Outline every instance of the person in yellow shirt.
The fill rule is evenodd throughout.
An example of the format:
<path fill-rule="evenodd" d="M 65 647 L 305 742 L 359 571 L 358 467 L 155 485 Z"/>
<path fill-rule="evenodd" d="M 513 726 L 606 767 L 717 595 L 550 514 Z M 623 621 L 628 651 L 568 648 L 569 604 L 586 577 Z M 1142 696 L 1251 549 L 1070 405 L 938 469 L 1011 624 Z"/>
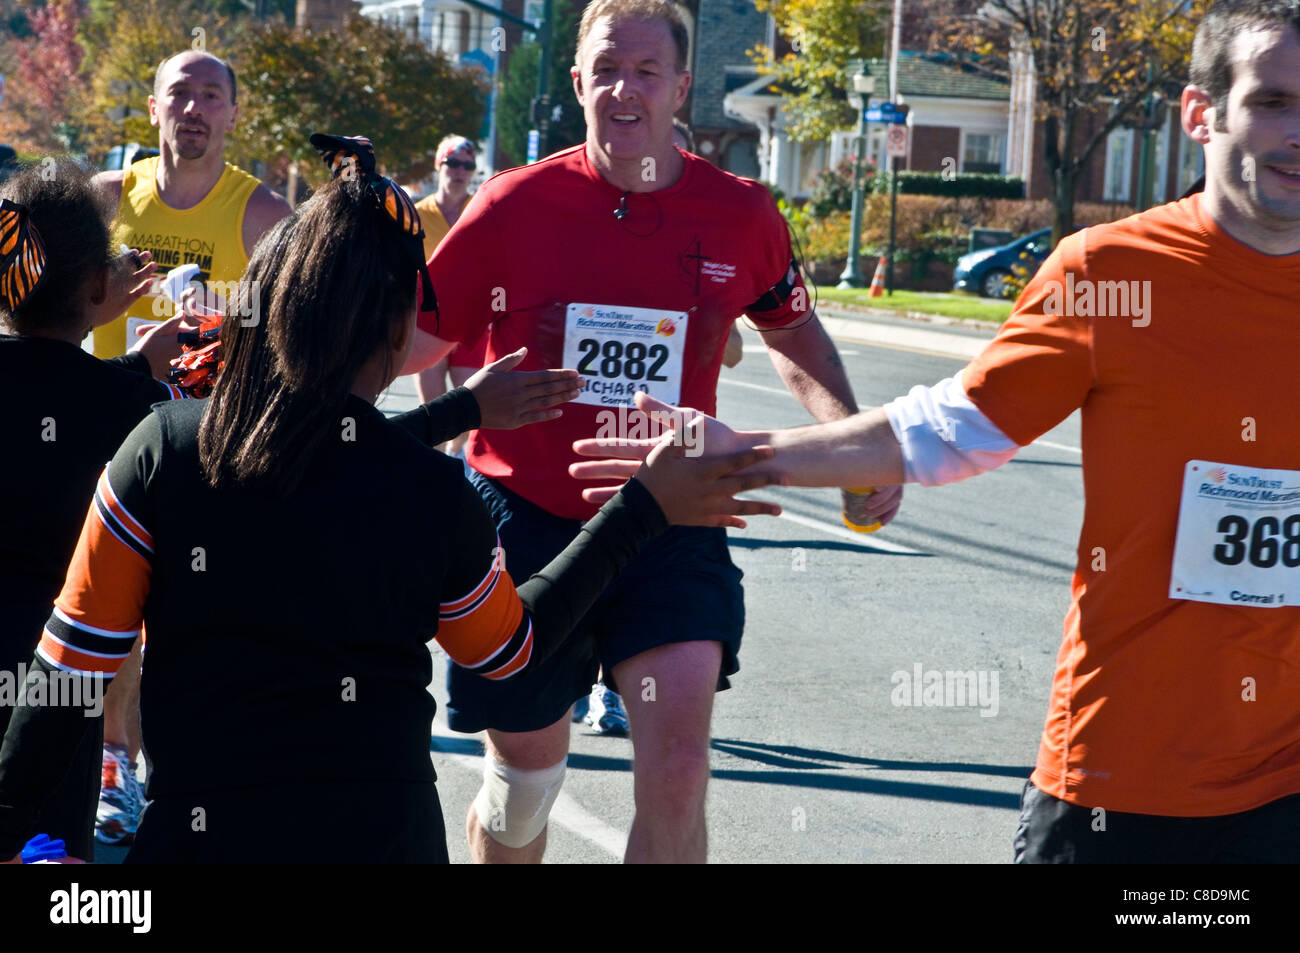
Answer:
<path fill-rule="evenodd" d="M 439 178 L 437 190 L 416 203 L 424 233 L 424 252 L 427 259 L 431 258 L 434 250 L 460 217 L 470 198 L 469 187 L 476 170 L 477 149 L 473 142 L 459 135 L 448 135 L 439 142 L 435 155 Z M 483 349 L 458 347 L 447 357 L 416 375 L 416 389 L 422 403 L 434 399 L 447 391 L 446 380 L 450 376 L 453 387 L 462 385 L 482 364 Z M 464 445 L 465 435 L 461 435 L 448 449 L 453 450 Z M 467 356 L 478 362 L 473 367 L 463 366 Z"/>
<path fill-rule="evenodd" d="M 290 205 L 248 173 L 223 160 L 225 136 L 233 130 L 238 114 L 235 73 L 225 62 L 208 53 L 190 50 L 165 58 L 156 70 L 153 94 L 147 99 L 151 124 L 159 128 L 159 156 L 132 164 L 128 169 L 97 174 L 92 184 L 116 210 L 111 241 L 150 252 L 161 276 L 178 265 L 197 263 L 202 284 L 238 282 L 257 241 L 273 224 L 290 213 Z M 94 353 L 103 359 L 122 355 L 133 341 L 128 341 L 128 318 L 159 321 L 171 316 L 173 308 L 156 287 L 136 302 L 123 317 L 94 331 Z"/>
<path fill-rule="evenodd" d="M 174 307 L 162 294 L 156 279 L 178 265 L 193 263 L 199 266 L 198 279 L 209 294 L 241 279 L 253 249 L 264 233 L 291 211 L 288 203 L 248 174 L 223 159 L 225 137 L 234 127 L 238 113 L 236 76 L 228 64 L 209 53 L 186 50 L 160 62 L 148 106 L 151 123 L 159 129 L 159 156 L 135 163 L 125 170 L 100 173 L 91 182 L 106 203 L 117 209 L 111 231 L 112 243 L 149 251 L 158 266 L 154 287 L 116 320 L 94 330 L 94 354 L 102 359 L 119 356 L 128 349 L 128 319 L 159 321 L 171 317 Z M 103 779 L 95 836 L 101 843 L 125 845 L 132 841 L 144 799 L 133 771 L 141 747 L 138 727 L 140 642 L 136 646 L 105 697 Z"/>
<path fill-rule="evenodd" d="M 439 177 L 437 190 L 416 203 L 424 231 L 424 250 L 427 260 L 442 239 L 459 218 L 470 197 L 469 188 L 476 170 L 477 149 L 473 142 L 459 135 L 449 135 L 440 140 L 435 153 Z"/>

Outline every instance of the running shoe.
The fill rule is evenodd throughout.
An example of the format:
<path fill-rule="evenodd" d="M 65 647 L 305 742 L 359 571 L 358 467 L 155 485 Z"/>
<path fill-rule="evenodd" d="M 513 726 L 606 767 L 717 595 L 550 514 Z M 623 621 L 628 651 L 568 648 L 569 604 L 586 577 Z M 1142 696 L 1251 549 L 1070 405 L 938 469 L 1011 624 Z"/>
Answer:
<path fill-rule="evenodd" d="M 628 717 L 618 694 L 605 686 L 603 682 L 598 682 L 593 687 L 588 700 L 588 710 L 584 719 L 586 724 L 593 727 L 597 734 L 605 735 L 626 736 L 629 731 Z"/>
<path fill-rule="evenodd" d="M 98 842 L 106 845 L 127 846 L 133 842 L 145 800 L 142 789 L 135 775 L 135 766 L 129 763 L 125 748 L 104 744 L 103 755 L 100 798 L 97 813 L 95 837 Z"/>

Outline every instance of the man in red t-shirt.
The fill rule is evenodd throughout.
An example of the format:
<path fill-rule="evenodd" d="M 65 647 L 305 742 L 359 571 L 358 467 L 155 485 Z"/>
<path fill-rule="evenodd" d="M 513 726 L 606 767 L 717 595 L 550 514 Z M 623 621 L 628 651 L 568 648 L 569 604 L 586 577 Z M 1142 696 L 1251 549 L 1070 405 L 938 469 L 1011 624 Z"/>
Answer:
<path fill-rule="evenodd" d="M 1300 415 L 1295 414 L 1295 362 L 1300 345 L 1300 23 L 1294 3 L 1218 0 L 1199 27 L 1182 104 L 1182 130 L 1205 149 L 1205 192 L 1064 238 L 1027 287 L 997 338 L 957 376 L 846 420 L 773 434 L 736 434 L 710 421 L 704 439 L 711 455 L 751 443 L 771 443 L 778 452 L 769 465 L 799 485 L 947 483 L 996 467 L 1081 407 L 1085 506 L 1069 610 L 1035 771 L 1025 789 L 1015 851 L 1020 862 L 1300 862 Z M 621 474 L 628 464 L 598 463 L 579 468 L 585 476 Z"/>
<path fill-rule="evenodd" d="M 526 575 L 571 539 L 579 521 L 596 512 L 568 471 L 575 438 L 635 433 L 645 422 L 626 408 L 637 390 L 713 412 L 721 360 L 731 325 L 742 312 L 762 328 L 775 364 L 792 392 L 818 420 L 834 420 L 856 412 L 855 400 L 834 346 L 809 307 L 783 220 L 763 185 L 729 175 L 671 145 L 672 119 L 689 89 L 686 29 L 672 5 L 641 0 L 599 0 L 584 11 L 572 77 L 587 120 L 588 142 L 526 167 L 505 171 L 484 184 L 429 262 L 441 311 L 423 314 L 409 373 L 438 359 L 449 341 L 468 340 L 490 327 L 487 361 L 527 345 L 523 368 L 576 367 L 585 379 L 584 392 L 555 419 L 513 433 L 476 431 L 466 453 L 480 491 L 496 516 L 512 573 Z M 722 528 L 670 532 L 643 550 L 585 619 L 586 645 L 517 686 L 473 685 L 450 671 L 449 724 L 458 731 L 490 730 L 484 786 L 469 813 L 468 834 L 475 861 L 537 861 L 544 850 L 546 818 L 565 770 L 569 705 L 588 691 L 602 662 L 608 684 L 623 695 L 631 723 L 636 810 L 626 854 L 629 861 L 704 861 L 706 854 L 704 808 L 713 695 L 735 671 L 744 612 L 739 570 L 730 561 Z M 898 506 L 898 490 L 873 497 L 859 521 L 888 520 Z"/>

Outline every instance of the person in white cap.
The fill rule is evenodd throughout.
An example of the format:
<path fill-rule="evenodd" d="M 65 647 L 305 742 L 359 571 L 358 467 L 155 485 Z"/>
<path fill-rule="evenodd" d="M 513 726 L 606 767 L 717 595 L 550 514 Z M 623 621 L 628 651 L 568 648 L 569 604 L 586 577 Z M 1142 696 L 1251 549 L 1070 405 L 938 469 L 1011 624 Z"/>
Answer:
<path fill-rule="evenodd" d="M 459 135 L 448 135 L 439 142 L 436 151 L 436 165 L 438 172 L 437 190 L 416 203 L 424 233 L 424 252 L 427 260 L 461 215 L 470 198 L 469 187 L 476 170 L 477 148 L 471 140 Z M 434 399 L 447 391 L 447 378 L 451 379 L 453 387 L 462 385 L 484 362 L 482 348 L 458 347 L 447 357 L 416 375 L 416 388 L 422 402 Z M 463 446 L 465 435 L 460 436 L 449 449 Z"/>

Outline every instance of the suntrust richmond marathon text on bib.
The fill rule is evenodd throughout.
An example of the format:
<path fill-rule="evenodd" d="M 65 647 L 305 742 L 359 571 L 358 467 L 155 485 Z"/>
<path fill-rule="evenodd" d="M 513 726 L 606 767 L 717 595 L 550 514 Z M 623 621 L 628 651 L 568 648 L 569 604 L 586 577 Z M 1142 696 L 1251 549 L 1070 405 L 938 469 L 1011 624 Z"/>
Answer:
<path fill-rule="evenodd" d="M 1300 471 L 1251 468 L 1194 459 L 1186 464 L 1170 585 L 1170 597 L 1217 604 L 1270 607 L 1300 605 Z"/>
<path fill-rule="evenodd" d="M 583 389 L 574 402 L 604 406 L 630 405 L 636 392 L 641 391 L 672 405 L 680 403 L 683 357 L 688 315 L 684 312 L 644 308 L 574 303 L 566 308 L 563 366 L 577 369 L 584 379 Z"/>

